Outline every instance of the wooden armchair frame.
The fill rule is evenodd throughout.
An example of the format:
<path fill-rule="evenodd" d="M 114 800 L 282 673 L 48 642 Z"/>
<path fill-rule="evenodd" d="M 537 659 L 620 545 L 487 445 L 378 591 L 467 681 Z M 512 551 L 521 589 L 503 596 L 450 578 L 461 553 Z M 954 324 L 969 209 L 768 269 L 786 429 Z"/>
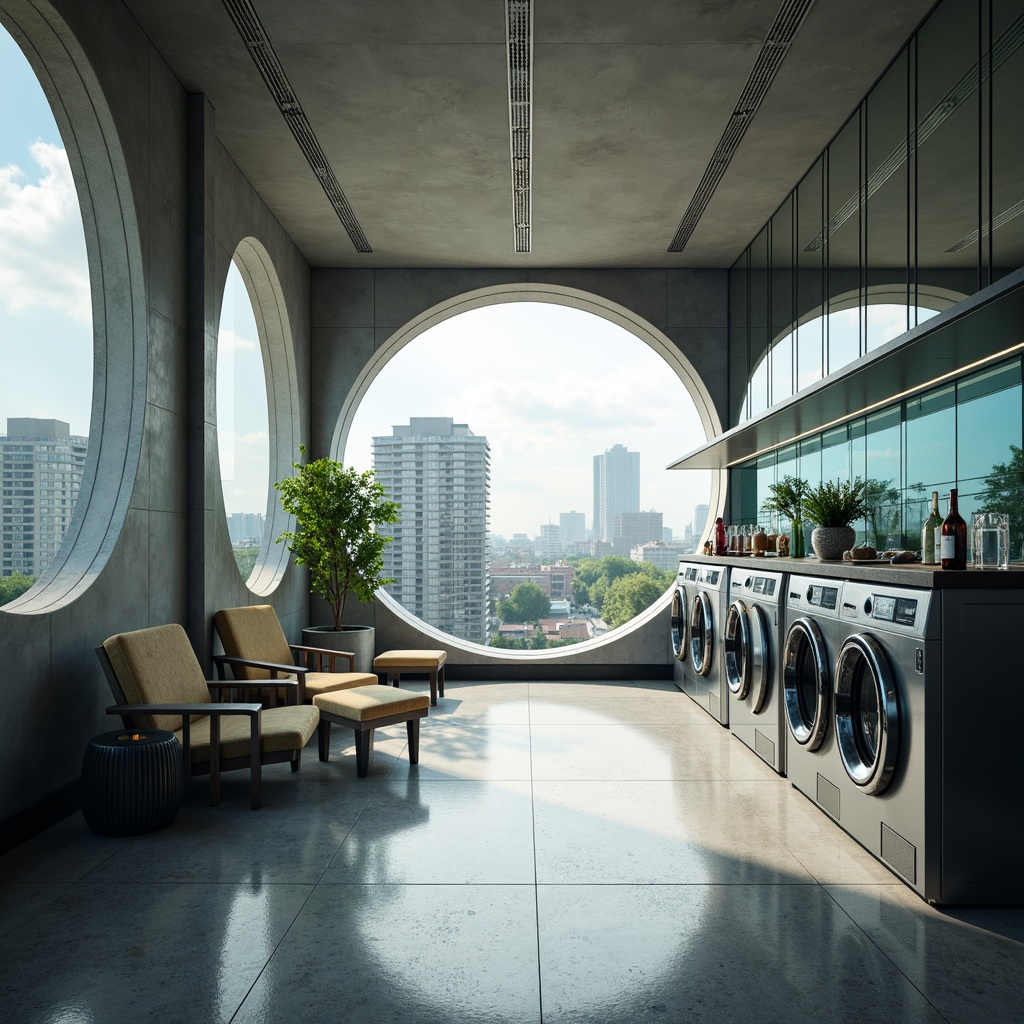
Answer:
<path fill-rule="evenodd" d="M 136 716 L 159 714 L 181 715 L 184 777 L 210 774 L 210 804 L 216 807 L 220 801 L 220 772 L 248 767 L 250 771 L 250 792 L 252 809 L 258 809 L 262 802 L 262 764 L 290 762 L 292 773 L 300 769 L 301 749 L 270 752 L 261 752 L 262 720 L 260 703 L 211 702 L 205 703 L 133 704 L 128 702 L 106 650 L 102 645 L 95 649 L 116 703 L 106 709 L 107 713 L 120 715 L 125 728 L 133 730 L 142 728 L 136 721 Z M 220 719 L 226 715 L 247 715 L 250 719 L 250 741 L 249 754 L 243 757 L 225 758 L 220 757 Z M 209 716 L 210 722 L 210 757 L 208 761 L 193 762 L 191 758 L 191 715 Z M 266 681 L 206 681 L 212 695 L 223 698 L 225 689 L 256 690 L 266 687 Z M 295 680 L 279 680 L 274 684 L 287 690 L 286 704 L 296 704 L 300 683 Z"/>

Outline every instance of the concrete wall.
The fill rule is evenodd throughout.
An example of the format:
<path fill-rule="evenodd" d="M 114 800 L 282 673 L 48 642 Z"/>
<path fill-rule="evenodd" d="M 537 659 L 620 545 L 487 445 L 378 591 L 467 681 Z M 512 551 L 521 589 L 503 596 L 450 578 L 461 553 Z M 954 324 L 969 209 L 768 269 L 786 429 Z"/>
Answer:
<path fill-rule="evenodd" d="M 343 408 L 363 368 L 396 331 L 432 307 L 478 289 L 526 282 L 570 288 L 602 297 L 639 315 L 676 345 L 699 374 L 722 423 L 727 423 L 728 343 L 727 318 L 727 271 L 634 269 L 616 270 L 433 270 L 355 270 L 315 269 L 312 274 L 312 358 L 311 435 L 315 456 L 331 454 L 332 440 Z M 625 673 L 643 666 L 670 667 L 669 613 L 666 607 L 606 645 L 531 662 L 478 648 L 449 650 L 449 663 L 455 670 L 504 666 L 509 673 L 541 675 L 567 665 L 618 667 Z M 350 622 L 375 625 L 377 649 L 437 646 L 437 637 L 422 631 L 378 600 L 373 606 L 356 605 L 347 616 Z M 325 614 L 317 599 L 313 601 L 312 615 Z"/>
<path fill-rule="evenodd" d="M 25 821 L 24 809 L 56 805 L 78 777 L 88 737 L 121 725 L 103 712 L 112 699 L 93 649 L 111 633 L 189 618 L 190 594 L 206 627 L 194 640 L 200 651 L 210 647 L 210 615 L 216 608 L 270 599 L 294 636 L 306 619 L 308 603 L 304 573 L 289 568 L 270 598 L 256 598 L 246 587 L 235 567 L 222 506 L 214 424 L 189 421 L 189 308 L 200 308 L 206 325 L 205 407 L 215 407 L 216 330 L 222 289 L 232 252 L 243 237 L 256 237 L 265 247 L 277 271 L 291 322 L 301 438 L 308 428 L 310 279 L 308 265 L 216 140 L 214 110 L 204 174 L 189 181 L 189 102 L 185 91 L 118 0 L 50 5 L 43 0 L 0 0 L 0 16 L 15 37 L 34 44 L 33 62 L 52 96 L 68 87 L 69 52 L 94 79 L 107 108 L 99 113 L 110 129 L 106 141 L 74 122 L 73 104 L 57 117 L 67 142 L 69 127 L 83 151 L 118 140 L 128 194 L 91 196 L 96 218 L 102 223 L 113 204 L 129 203 L 137 229 L 145 311 L 137 323 L 139 410 L 145 414 L 138 447 L 122 462 L 130 497 L 121 525 L 71 592 L 41 612 L 0 611 L 0 675 L 5 713 L 0 719 L 0 832 L 11 836 Z M 187 262 L 190 199 L 208 212 L 205 293 L 190 295 Z M 197 506 L 206 524 L 205 557 L 198 561 L 189 546 L 189 478 L 199 481 Z M 111 387 L 131 385 L 133 367 L 113 360 L 104 370 Z M 200 465 L 188 463 L 190 429 L 205 435 Z M 129 429 L 127 423 L 104 423 L 104 443 Z M 56 27 L 53 39 L 40 39 L 40 18 Z M 80 181 L 85 163 L 71 159 Z M 101 474 L 96 488 L 112 486 Z M 94 421 L 89 436 L 100 436 Z"/>

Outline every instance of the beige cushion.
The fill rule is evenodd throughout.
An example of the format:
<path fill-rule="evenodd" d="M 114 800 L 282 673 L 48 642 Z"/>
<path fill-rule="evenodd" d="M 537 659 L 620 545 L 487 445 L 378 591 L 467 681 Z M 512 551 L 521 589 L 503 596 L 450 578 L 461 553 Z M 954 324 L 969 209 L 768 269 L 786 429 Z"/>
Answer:
<path fill-rule="evenodd" d="M 374 673 L 346 672 L 327 673 L 317 672 L 308 672 L 305 677 L 305 690 L 307 699 L 329 691 L 349 689 L 371 685 L 377 685 L 378 681 L 377 677 Z"/>
<path fill-rule="evenodd" d="M 314 706 L 324 713 L 362 722 L 428 708 L 429 700 L 428 694 L 415 694 L 408 691 L 380 686 L 368 686 L 349 690 L 335 691 L 315 696 L 313 700 Z"/>
<path fill-rule="evenodd" d="M 406 650 L 390 650 L 382 653 L 374 659 L 374 668 L 438 668 L 446 662 L 446 652 L 442 650 L 408 649 Z"/>
<path fill-rule="evenodd" d="M 294 664 L 293 656 L 275 611 L 271 605 L 257 605 L 221 610 L 214 614 L 214 624 L 227 656 L 286 665 Z M 270 671 L 244 666 L 231 666 L 236 678 L 251 680 L 269 679 Z"/>
<path fill-rule="evenodd" d="M 113 635 L 102 644 L 129 704 L 208 703 L 211 699 L 206 682 L 185 631 L 178 623 Z M 181 716 L 173 715 L 140 716 L 144 727 L 174 731 L 180 726 Z"/>
<path fill-rule="evenodd" d="M 264 709 L 261 714 L 261 735 L 260 748 L 262 754 L 299 749 L 305 746 L 315 730 L 319 720 L 319 710 L 306 705 Z M 250 756 L 250 717 L 244 714 L 220 716 L 221 743 L 220 754 L 222 759 Z M 210 744 L 210 717 L 205 715 L 191 723 L 191 762 L 204 762 L 209 760 Z M 179 727 L 175 732 L 181 741 L 182 731 Z"/>

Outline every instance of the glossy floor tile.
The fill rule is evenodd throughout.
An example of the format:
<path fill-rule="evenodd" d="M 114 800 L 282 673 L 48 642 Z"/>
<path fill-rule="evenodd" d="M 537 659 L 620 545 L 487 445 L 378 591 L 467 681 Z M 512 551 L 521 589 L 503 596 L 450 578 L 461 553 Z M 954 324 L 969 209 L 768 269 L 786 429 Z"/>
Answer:
<path fill-rule="evenodd" d="M 316 1019 L 414 1024 L 632 1021 L 1024 1022 L 1024 909 L 931 909 L 718 723 L 666 681 L 621 683 L 453 683 L 422 725 L 420 764 L 410 767 L 404 726 L 377 731 L 368 778 L 357 778 L 352 733 L 334 728 L 330 762 L 320 764 L 313 740 L 296 775 L 282 764 L 265 770 L 263 809 L 249 810 L 246 772 L 228 773 L 221 807 L 208 807 L 206 779 L 189 780 L 184 808 L 169 829 L 117 840 L 94 836 L 76 814 L 0 858 L 0 1015 L 3 1024 L 69 1024 L 156 1020 L 233 1024 Z"/>

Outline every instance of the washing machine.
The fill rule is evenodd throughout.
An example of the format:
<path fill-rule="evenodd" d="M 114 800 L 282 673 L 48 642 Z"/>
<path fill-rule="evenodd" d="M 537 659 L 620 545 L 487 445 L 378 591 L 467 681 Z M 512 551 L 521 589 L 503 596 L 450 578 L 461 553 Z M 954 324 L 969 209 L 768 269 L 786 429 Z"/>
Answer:
<path fill-rule="evenodd" d="M 671 623 L 671 639 L 674 658 L 674 679 L 678 687 L 691 698 L 696 699 L 696 684 L 694 674 L 690 667 L 690 627 L 689 622 L 691 610 L 696 594 L 696 585 L 701 566 L 691 563 L 680 561 L 672 602 Z"/>
<path fill-rule="evenodd" d="M 1024 759 L 1021 755 L 1020 723 L 1024 718 L 1024 688 L 1021 684 L 1020 623 L 1024 621 L 1024 573 L 1003 575 L 933 573 L 934 589 L 895 586 L 884 582 L 836 581 L 792 576 L 787 587 L 787 633 L 783 656 L 788 726 L 787 769 L 790 781 L 927 902 L 940 904 L 1024 904 L 1024 827 L 1020 791 Z"/>
<path fill-rule="evenodd" d="M 729 727 L 736 737 L 756 753 L 779 774 L 785 775 L 786 731 L 780 653 L 782 649 L 786 574 L 762 569 L 763 559 L 748 567 L 732 567 L 729 573 L 728 604 L 724 626 L 723 645 L 725 681 L 729 691 Z"/>
<path fill-rule="evenodd" d="M 688 631 L 689 597 L 686 575 L 688 568 L 692 569 L 694 580 L 696 576 L 696 569 L 681 562 L 672 594 L 670 621 L 670 639 L 673 661 L 673 677 L 678 689 L 685 691 L 684 679 L 685 667 L 688 656 Z"/>
<path fill-rule="evenodd" d="M 728 690 L 724 680 L 724 656 L 721 631 L 725 613 L 725 604 L 728 592 L 728 569 L 724 566 L 699 565 L 690 604 L 689 625 L 689 659 L 688 672 L 693 684 L 693 699 L 725 727 L 729 722 Z"/>
<path fill-rule="evenodd" d="M 785 637 L 782 648 L 782 696 L 786 727 L 786 773 L 792 784 L 834 819 L 840 820 L 840 801 L 837 779 L 841 769 L 832 726 L 832 667 L 846 637 L 847 628 L 840 615 L 844 581 L 818 577 L 791 575 L 785 587 Z"/>

